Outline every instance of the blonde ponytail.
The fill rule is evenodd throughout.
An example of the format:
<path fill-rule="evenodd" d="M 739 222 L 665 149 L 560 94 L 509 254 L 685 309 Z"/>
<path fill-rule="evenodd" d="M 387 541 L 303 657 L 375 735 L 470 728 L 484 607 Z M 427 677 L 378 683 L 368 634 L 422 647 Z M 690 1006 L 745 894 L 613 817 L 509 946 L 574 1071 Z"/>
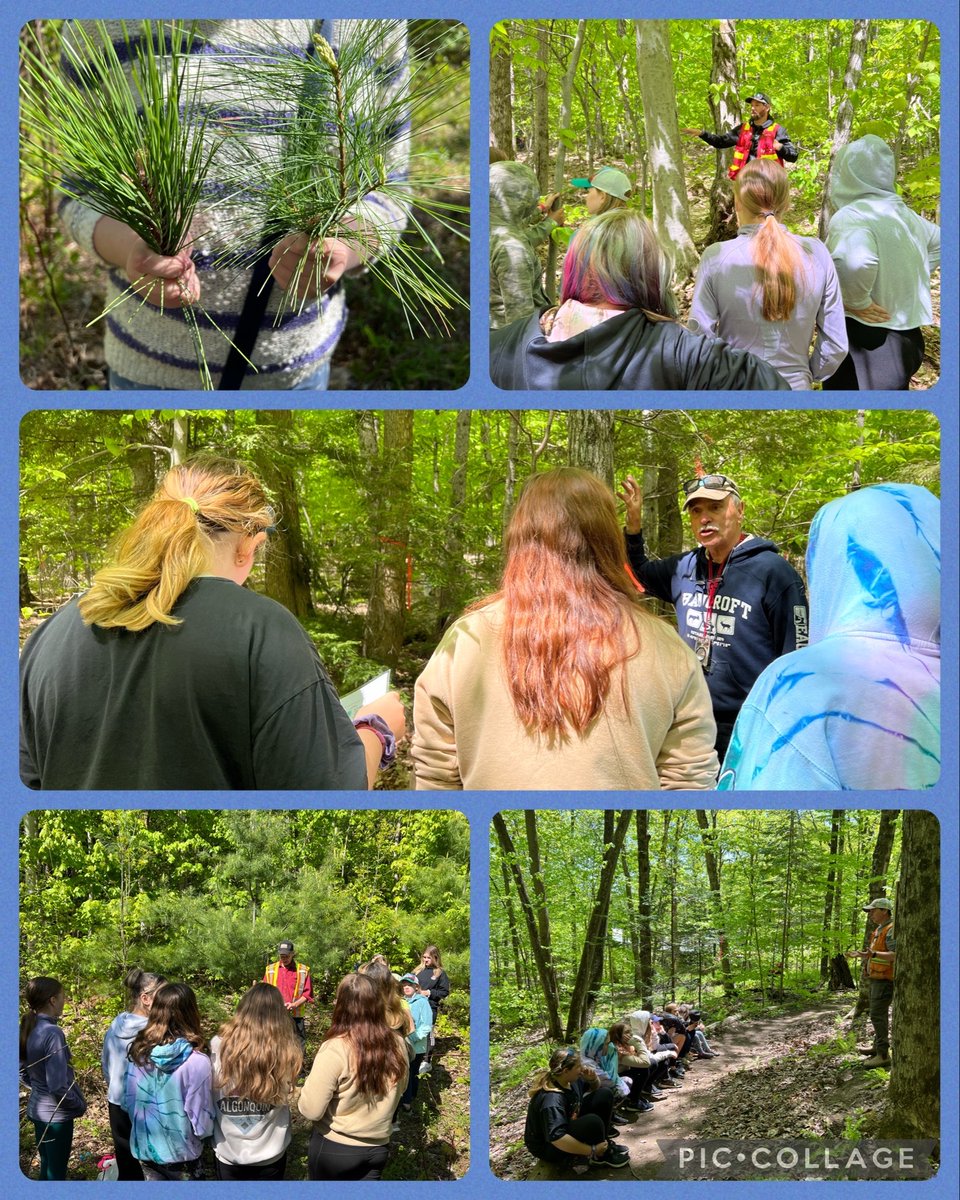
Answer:
<path fill-rule="evenodd" d="M 254 534 L 271 526 L 274 518 L 260 483 L 245 466 L 228 460 L 191 461 L 171 470 L 133 523 L 117 540 L 112 563 L 96 573 L 92 586 L 77 604 L 84 624 L 140 631 L 154 624 L 175 625 L 181 623 L 171 612 L 188 585 L 211 567 L 216 537 L 228 533 Z"/>
<path fill-rule="evenodd" d="M 762 299 L 762 317 L 768 321 L 787 321 L 793 315 L 805 273 L 805 264 L 798 243 L 778 222 L 789 206 L 789 179 L 783 167 L 771 160 L 751 160 L 739 172 L 733 185 L 737 201 L 748 216 L 762 225 L 752 240 L 751 249 Z"/>

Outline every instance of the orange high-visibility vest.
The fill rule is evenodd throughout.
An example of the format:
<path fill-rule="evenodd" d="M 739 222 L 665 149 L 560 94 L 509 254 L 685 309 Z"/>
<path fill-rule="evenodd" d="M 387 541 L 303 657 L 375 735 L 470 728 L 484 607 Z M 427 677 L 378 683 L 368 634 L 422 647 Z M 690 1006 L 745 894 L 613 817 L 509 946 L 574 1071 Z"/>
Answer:
<path fill-rule="evenodd" d="M 871 957 L 868 961 L 867 973 L 869 978 L 878 979 L 893 980 L 894 974 L 895 961 Z M 869 948 L 871 955 L 875 952 L 887 950 L 886 941 L 888 933 L 893 927 L 892 921 L 880 927 L 874 933 Z"/>
<path fill-rule="evenodd" d="M 753 136 L 750 122 L 746 122 L 742 127 L 739 139 L 733 153 L 733 158 L 727 175 L 733 180 L 745 164 L 749 157 Z M 781 155 L 774 149 L 773 144 L 777 139 L 777 134 L 780 128 L 778 124 L 774 123 L 762 131 L 758 140 L 756 158 L 776 159 L 782 167 L 783 163 Z"/>
<path fill-rule="evenodd" d="M 303 994 L 306 980 L 309 974 L 309 966 L 296 962 L 296 977 L 294 993 L 292 998 L 293 1002 Z M 272 963 L 267 966 L 263 982 L 278 988 L 279 973 L 281 965 L 278 961 Z"/>

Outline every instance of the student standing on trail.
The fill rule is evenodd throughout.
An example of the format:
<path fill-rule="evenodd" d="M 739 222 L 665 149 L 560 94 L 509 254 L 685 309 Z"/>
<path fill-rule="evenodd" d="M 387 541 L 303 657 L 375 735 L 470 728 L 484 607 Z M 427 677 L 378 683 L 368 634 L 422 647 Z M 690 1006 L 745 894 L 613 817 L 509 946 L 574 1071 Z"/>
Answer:
<path fill-rule="evenodd" d="M 489 308 L 491 329 L 496 329 L 538 311 L 549 303 L 544 287 L 543 268 L 536 247 L 566 221 L 559 194 L 553 193 L 545 199 L 545 215 L 538 214 L 539 182 L 532 168 L 520 162 L 502 161 L 491 165 L 489 175 L 490 201 L 490 275 Z"/>
<path fill-rule="evenodd" d="M 846 311 L 850 353 L 825 386 L 826 390 L 909 390 L 910 380 L 922 365 L 925 348 L 921 326 L 934 323 L 930 277 L 940 262 L 941 228 L 912 211 L 896 191 L 896 163 L 893 151 L 877 135 L 867 135 L 838 150 L 830 177 L 829 198 L 833 213 L 827 229 L 826 244 L 836 266 Z"/>
<path fill-rule="evenodd" d="M 258 479 L 241 463 L 214 459 L 189 461 L 171 470 L 133 523 L 119 538 L 112 561 L 95 574 L 92 586 L 45 621 L 28 640 L 21 656 L 20 776 L 28 787 L 47 789 L 366 789 L 373 786 L 378 767 L 392 762 L 404 725 L 403 708 L 395 692 L 362 708 L 350 721 L 305 630 L 286 607 L 243 586 L 277 518 Z"/>
<path fill-rule="evenodd" d="M 435 1044 L 435 1031 L 441 1003 L 449 994 L 451 985 L 442 965 L 439 947 L 429 944 L 423 951 L 420 962 L 413 970 L 420 989 L 420 994 L 428 1000 L 431 1009 L 433 1022 L 430 1034 L 428 1047 L 418 1071 L 421 1076 L 430 1074 L 432 1069 L 432 1057 Z"/>
<path fill-rule="evenodd" d="M 113 1020 L 104 1038 L 101 1061 L 102 1070 L 107 1083 L 107 1094 L 109 1119 L 119 1180 L 143 1181 L 144 1177 L 141 1166 L 130 1150 L 131 1121 L 123 1105 L 129 1047 L 134 1037 L 146 1026 L 156 992 L 166 981 L 163 977 L 133 967 L 124 980 L 130 1006 Z"/>
<path fill-rule="evenodd" d="M 689 136 L 698 137 L 714 148 L 720 150 L 735 147 L 728 175 L 733 180 L 748 160 L 756 158 L 774 160 L 780 163 L 797 161 L 799 150 L 791 141 L 786 129 L 770 118 L 772 102 L 766 94 L 759 92 L 745 99 L 750 106 L 750 119 L 731 130 L 718 134 L 686 127 L 680 131 Z"/>
<path fill-rule="evenodd" d="M 866 1067 L 890 1067 L 889 1011 L 893 998 L 896 951 L 892 902 L 884 897 L 870 901 L 863 909 L 871 923 L 875 926 L 868 949 L 847 951 L 847 956 L 859 958 L 869 981 L 869 1014 L 874 1030 L 873 1043 L 862 1065 Z"/>
<path fill-rule="evenodd" d="M 710 474 L 685 481 L 683 511 L 689 514 L 697 549 L 655 560 L 647 558 L 642 529 L 643 492 L 633 475 L 626 478 L 619 494 L 626 507 L 626 549 L 632 569 L 648 594 L 675 606 L 680 634 L 698 657 L 710 694 L 717 727 L 716 750 L 722 762 L 738 713 L 755 679 L 771 661 L 807 643 L 808 615 L 806 595 L 801 577 L 782 557 L 773 541 L 743 533 L 744 508 L 736 482 L 723 474 Z"/>
<path fill-rule="evenodd" d="M 309 966 L 294 960 L 294 944 L 287 939 L 278 943 L 278 960 L 268 964 L 262 981 L 276 987 L 280 992 L 291 1018 L 301 1045 L 301 1051 L 305 1053 L 306 1035 L 305 1019 L 303 1015 L 306 1004 L 313 1002 L 312 983 Z"/>
<path fill-rule="evenodd" d="M 72 1144 L 75 1119 L 83 1116 L 87 1106 L 77 1084 L 64 1034 L 58 1024 L 66 1003 L 66 992 L 58 980 L 46 977 L 35 977 L 27 983 L 24 995 L 29 1009 L 20 1022 L 19 1055 L 21 1081 L 31 1089 L 26 1111 L 35 1131 L 40 1162 L 40 1181 L 65 1181 Z"/>
<path fill-rule="evenodd" d="M 618 208 L 625 208 L 631 189 L 631 182 L 625 173 L 613 167 L 602 167 L 589 179 L 585 178 L 571 179 L 571 184 L 574 188 L 585 189 L 584 203 L 590 217 Z"/>

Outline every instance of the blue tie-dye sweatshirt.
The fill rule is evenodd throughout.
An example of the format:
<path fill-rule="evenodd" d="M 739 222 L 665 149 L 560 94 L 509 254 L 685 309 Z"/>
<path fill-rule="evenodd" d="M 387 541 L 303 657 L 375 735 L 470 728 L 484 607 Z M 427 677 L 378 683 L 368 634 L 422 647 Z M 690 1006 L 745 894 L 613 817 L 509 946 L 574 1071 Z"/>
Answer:
<path fill-rule="evenodd" d="M 138 1160 L 156 1163 L 171 1163 L 192 1161 L 201 1155 L 203 1140 L 212 1134 L 214 1118 L 211 1085 L 211 1065 L 208 1056 L 195 1050 L 187 1040 L 179 1038 L 171 1043 L 155 1047 L 150 1053 L 148 1066 L 144 1067 L 128 1062 L 123 1105 L 131 1119 L 131 1151 Z"/>
<path fill-rule="evenodd" d="M 903 484 L 884 484 L 863 489 L 823 506 L 812 523 L 807 558 L 811 617 L 809 646 L 776 660 L 759 676 L 738 717 L 718 785 L 720 790 L 911 789 L 931 787 L 940 775 L 940 503 L 926 488 Z"/>

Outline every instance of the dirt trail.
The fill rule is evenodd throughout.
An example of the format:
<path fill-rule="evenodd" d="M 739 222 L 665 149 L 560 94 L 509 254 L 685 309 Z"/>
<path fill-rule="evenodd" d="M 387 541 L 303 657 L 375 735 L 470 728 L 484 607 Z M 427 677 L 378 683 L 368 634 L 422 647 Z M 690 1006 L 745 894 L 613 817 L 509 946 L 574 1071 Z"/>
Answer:
<path fill-rule="evenodd" d="M 788 1051 L 799 1041 L 815 1041 L 833 1035 L 835 1015 L 850 1006 L 850 998 L 818 1009 L 764 1019 L 731 1019 L 722 1030 L 707 1034 L 710 1045 L 721 1054 L 719 1058 L 696 1060 L 687 1071 L 682 1088 L 666 1090 L 666 1099 L 655 1103 L 652 1111 L 632 1117 L 629 1123 L 619 1127 L 615 1138 L 630 1152 L 630 1162 L 628 1168 L 613 1170 L 592 1169 L 588 1177 L 604 1179 L 651 1179 L 664 1162 L 657 1140 L 695 1138 L 698 1134 L 705 1110 L 716 1101 L 724 1079 L 735 1072 L 760 1067 Z M 511 1177 L 538 1180 L 569 1178 L 571 1174 L 537 1162 L 528 1173 L 511 1173 Z"/>

